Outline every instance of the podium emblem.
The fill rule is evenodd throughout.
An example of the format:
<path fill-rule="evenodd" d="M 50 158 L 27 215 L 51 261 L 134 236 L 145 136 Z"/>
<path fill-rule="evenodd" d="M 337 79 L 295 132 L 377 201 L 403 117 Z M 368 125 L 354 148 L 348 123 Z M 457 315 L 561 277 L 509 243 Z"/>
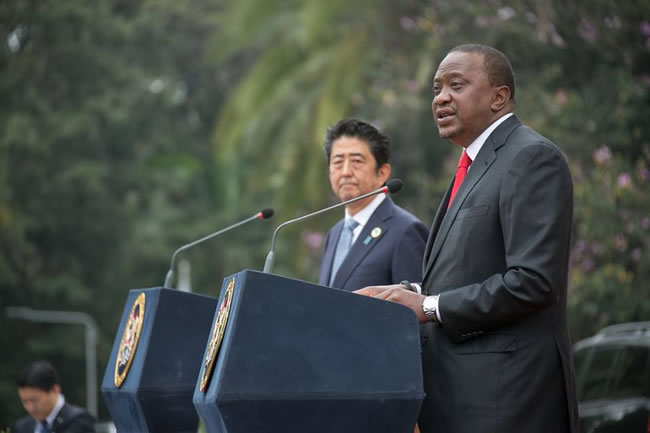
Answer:
<path fill-rule="evenodd" d="M 208 347 L 203 364 L 203 371 L 201 375 L 201 380 L 199 390 L 204 393 L 209 383 L 214 367 L 214 366 L 225 331 L 231 306 L 235 282 L 235 278 L 232 278 L 227 287 L 222 301 L 217 312 L 217 316 L 210 334 L 210 338 L 208 343 Z"/>
<path fill-rule="evenodd" d="M 117 388 L 121 387 L 132 363 L 140 336 L 144 319 L 145 305 L 145 292 L 139 294 L 134 303 L 130 312 L 122 337 L 117 354 L 114 377 L 114 383 Z"/>

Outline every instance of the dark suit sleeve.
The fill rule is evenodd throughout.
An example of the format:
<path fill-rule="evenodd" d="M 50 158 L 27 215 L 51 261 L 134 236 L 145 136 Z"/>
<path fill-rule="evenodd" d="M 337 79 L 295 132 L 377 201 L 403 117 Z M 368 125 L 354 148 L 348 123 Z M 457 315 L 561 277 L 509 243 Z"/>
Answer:
<path fill-rule="evenodd" d="M 96 419 L 85 409 L 70 405 L 64 421 L 58 430 L 65 433 L 94 433 L 95 429 Z"/>
<path fill-rule="evenodd" d="M 412 282 L 420 282 L 422 279 L 422 263 L 426 241 L 428 236 L 428 228 L 418 220 L 414 220 L 406 228 L 396 247 L 393 251 L 392 264 L 392 277 L 393 283 L 398 283 L 405 280 Z"/>
<path fill-rule="evenodd" d="M 34 419 L 30 416 L 24 416 L 16 421 L 14 431 L 14 433 L 33 433 L 35 427 L 35 423 Z"/>
<path fill-rule="evenodd" d="M 480 283 L 467 285 L 441 294 L 439 306 L 444 330 L 453 342 L 462 340 L 464 335 L 480 333 L 518 321 L 560 300 L 561 296 L 566 296 L 567 267 L 572 216 L 572 184 L 566 160 L 554 146 L 541 142 L 522 147 L 512 159 L 503 175 L 498 198 L 499 219 L 505 252 L 505 272 L 493 275 Z"/>

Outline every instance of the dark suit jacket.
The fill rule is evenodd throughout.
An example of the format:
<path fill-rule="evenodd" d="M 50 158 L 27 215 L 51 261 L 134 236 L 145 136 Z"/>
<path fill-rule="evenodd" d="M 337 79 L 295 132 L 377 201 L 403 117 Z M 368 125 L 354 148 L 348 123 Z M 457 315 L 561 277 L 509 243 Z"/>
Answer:
<path fill-rule="evenodd" d="M 51 428 L 51 433 L 95 433 L 95 418 L 85 409 L 69 404 L 66 402 L 59 412 L 55 419 Z M 14 433 L 34 433 L 36 424 L 35 419 L 29 415 L 19 419 L 16 423 Z"/>
<path fill-rule="evenodd" d="M 386 197 L 373 213 L 352 246 L 347 256 L 341 265 L 333 283 L 333 287 L 351 291 L 372 285 L 382 285 L 398 283 L 403 280 L 416 281 L 421 280 L 421 261 L 428 232 L 426 226 L 411 214 L 393 203 L 390 197 Z M 325 242 L 319 284 L 328 286 L 330 277 L 334 254 L 344 221 L 340 220 L 328 233 Z M 370 233 L 378 226 L 381 230 L 381 235 L 375 239 Z"/>
<path fill-rule="evenodd" d="M 493 432 L 506 433 L 579 432 L 571 348 L 566 319 L 567 279 L 573 204 L 572 182 L 565 158 L 551 141 L 524 126 L 513 116 L 497 127 L 482 147 L 448 210 L 449 189 L 435 217 L 425 252 L 423 290 L 428 295 L 439 294 L 439 308 L 443 326 L 428 324 L 422 326 L 423 352 L 423 368 L 426 396 L 418 422 L 423 433 Z"/>

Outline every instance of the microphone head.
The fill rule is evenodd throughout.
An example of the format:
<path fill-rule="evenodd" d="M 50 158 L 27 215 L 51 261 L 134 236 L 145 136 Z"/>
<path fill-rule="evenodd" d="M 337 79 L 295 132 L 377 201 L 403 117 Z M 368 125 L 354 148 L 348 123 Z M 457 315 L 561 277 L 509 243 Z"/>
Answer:
<path fill-rule="evenodd" d="M 401 190 L 404 184 L 402 180 L 398 179 L 390 179 L 386 184 L 387 191 L 392 194 L 396 193 Z"/>
<path fill-rule="evenodd" d="M 273 216 L 274 212 L 274 210 L 270 208 L 263 208 L 259 213 L 259 218 L 262 219 L 267 219 Z"/>

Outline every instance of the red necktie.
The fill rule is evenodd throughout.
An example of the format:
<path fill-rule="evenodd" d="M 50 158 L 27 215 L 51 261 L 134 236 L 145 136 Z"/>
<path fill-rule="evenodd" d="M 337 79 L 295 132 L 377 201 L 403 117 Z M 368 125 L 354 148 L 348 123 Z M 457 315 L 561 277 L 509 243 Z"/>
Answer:
<path fill-rule="evenodd" d="M 452 189 L 448 204 L 448 208 L 449 208 L 455 196 L 457 191 L 462 183 L 466 175 L 468 169 L 472 162 L 471 158 L 467 154 L 464 150 L 459 161 L 457 170 L 456 172 Z"/>

